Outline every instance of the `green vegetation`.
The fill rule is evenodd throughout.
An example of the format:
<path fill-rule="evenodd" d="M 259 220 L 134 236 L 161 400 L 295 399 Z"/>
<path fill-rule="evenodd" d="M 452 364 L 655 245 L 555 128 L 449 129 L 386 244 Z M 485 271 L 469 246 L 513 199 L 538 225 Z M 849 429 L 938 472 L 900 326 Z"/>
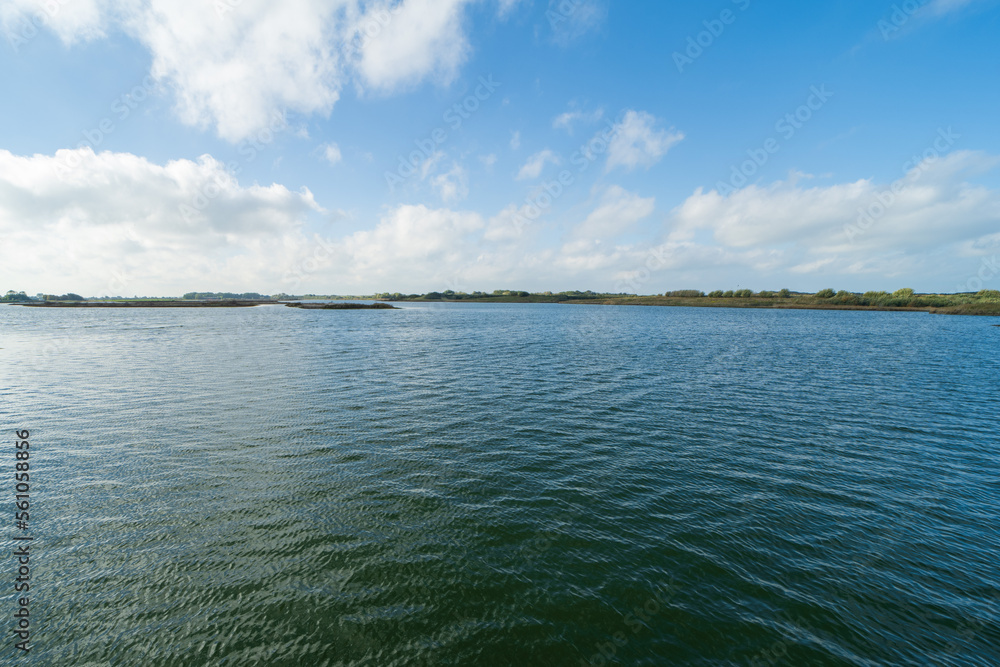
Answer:
<path fill-rule="evenodd" d="M 378 293 L 374 298 L 388 301 L 437 302 L 564 303 L 620 305 L 719 307 L 802 309 L 891 310 L 917 311 L 954 314 L 1000 315 L 1000 290 L 984 290 L 975 294 L 918 294 L 910 288 L 899 289 L 892 293 L 881 291 L 858 293 L 828 288 L 813 294 L 793 292 L 786 287 L 776 292 L 766 290 L 756 293 L 749 289 L 729 290 L 715 290 L 707 294 L 697 290 L 683 290 L 669 291 L 661 295 L 643 296 L 573 291 L 556 293 L 549 292 L 533 293 L 516 290 L 498 290 L 491 293 L 481 292 L 432 292 L 425 295 L 393 293 Z"/>
<path fill-rule="evenodd" d="M 430 301 L 516 303 L 558 303 L 578 301 L 592 301 L 596 299 L 617 298 L 623 298 L 630 295 L 622 294 L 597 293 L 590 291 L 578 291 L 530 293 L 522 290 L 496 290 L 490 293 L 477 291 L 470 293 L 448 290 L 443 292 L 432 292 L 425 294 L 380 293 L 373 295 L 375 299 L 400 302 L 421 302 Z"/>
<path fill-rule="evenodd" d="M 258 293 L 243 293 L 239 294 L 224 292 L 207 292 L 201 293 L 191 292 L 183 295 L 183 300 L 208 300 L 217 299 L 240 300 L 267 300 L 271 298 L 270 296 L 262 295 Z"/>
<path fill-rule="evenodd" d="M 736 290 L 715 290 L 709 293 L 690 289 L 668 291 L 660 295 L 639 296 L 621 293 L 600 293 L 591 291 L 535 292 L 511 289 L 467 293 L 449 290 L 424 294 L 383 293 L 367 296 L 306 295 L 300 296 L 281 294 L 272 297 L 255 293 L 238 294 L 222 292 L 187 293 L 183 298 L 105 297 L 90 300 L 73 293 L 57 296 L 40 294 L 33 298 L 22 292 L 8 291 L 0 302 L 34 306 L 127 306 L 140 307 L 243 306 L 299 300 L 307 302 L 317 300 L 341 301 L 376 300 L 384 302 L 527 303 L 552 303 L 622 305 L 800 309 L 891 310 L 918 311 L 933 313 L 1000 316 L 1000 290 L 982 290 L 976 293 L 946 294 L 920 294 L 907 287 L 892 292 L 874 291 L 858 293 L 828 288 L 814 294 L 793 292 L 787 288 L 776 291 L 763 290 L 759 292 L 744 288 Z"/>
<path fill-rule="evenodd" d="M 0 297 L 0 302 L 9 303 L 21 303 L 35 301 L 30 297 L 23 291 L 17 292 L 10 290 L 2 297 Z"/>

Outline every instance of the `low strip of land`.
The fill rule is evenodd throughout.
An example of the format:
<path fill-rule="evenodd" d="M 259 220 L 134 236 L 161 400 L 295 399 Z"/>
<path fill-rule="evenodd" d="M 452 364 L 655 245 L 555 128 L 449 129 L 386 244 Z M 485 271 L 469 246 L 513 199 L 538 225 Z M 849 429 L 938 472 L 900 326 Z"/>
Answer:
<path fill-rule="evenodd" d="M 391 303 L 423 302 L 440 303 L 546 303 L 594 305 L 833 310 L 912 312 L 959 315 L 1000 316 L 1000 291 L 992 290 L 961 294 L 918 294 L 906 288 L 893 293 L 881 292 L 852 293 L 844 291 L 824 290 L 816 294 L 787 291 L 756 293 L 745 290 L 705 293 L 691 289 L 658 295 L 603 294 L 591 292 L 533 293 L 511 290 L 499 290 L 492 293 L 433 292 L 425 294 L 384 293 L 366 297 L 304 296 L 280 295 L 268 298 L 186 298 L 86 299 L 79 297 L 71 299 L 46 297 L 45 301 L 29 299 L 21 293 L 2 300 L 29 307 L 58 308 L 243 308 L 264 305 L 280 305 L 309 310 L 343 310 L 394 309 Z"/>
<path fill-rule="evenodd" d="M 276 305 L 280 303 L 272 300 L 257 301 L 245 300 L 191 301 L 187 300 L 144 300 L 110 301 L 84 301 L 46 301 L 17 303 L 17 305 L 31 307 L 54 308 L 239 308 L 252 307 L 260 305 Z"/>
<path fill-rule="evenodd" d="M 957 294 L 917 294 L 909 290 L 900 290 L 895 293 L 879 292 L 855 293 L 826 291 L 815 294 L 787 292 L 768 292 L 754 293 L 749 290 L 706 294 L 691 290 L 660 295 L 641 296 L 620 294 L 598 294 L 589 292 L 533 293 L 510 291 L 490 294 L 432 293 L 421 295 L 380 294 L 375 297 L 396 302 L 512 303 L 559 303 L 563 304 L 685 307 L 794 309 L 915 312 L 961 315 L 1000 316 L 1000 292 L 985 290 L 979 293 Z"/>
<path fill-rule="evenodd" d="M 307 310 L 388 310 L 397 308 L 386 302 L 366 303 L 349 302 L 343 303 L 292 302 L 284 302 L 272 300 L 214 300 L 210 301 L 182 300 L 159 300 L 87 301 L 59 301 L 27 302 L 16 304 L 29 307 L 54 308 L 243 308 L 264 305 L 280 305 Z"/>
<path fill-rule="evenodd" d="M 384 302 L 379 302 L 371 304 L 359 303 L 287 303 L 286 306 L 307 310 L 376 310 L 397 309 L 396 307 Z"/>

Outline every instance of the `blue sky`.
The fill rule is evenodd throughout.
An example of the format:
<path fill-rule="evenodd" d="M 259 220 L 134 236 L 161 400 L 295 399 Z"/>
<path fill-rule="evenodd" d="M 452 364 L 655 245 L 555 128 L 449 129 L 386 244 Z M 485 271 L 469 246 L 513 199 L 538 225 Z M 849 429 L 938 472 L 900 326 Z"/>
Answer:
<path fill-rule="evenodd" d="M 653 293 L 688 288 L 897 289 L 945 292 L 1000 287 L 1000 153 L 995 121 L 1000 104 L 1000 4 L 994 0 L 808 3 L 723 0 L 707 3 L 614 2 L 607 0 L 297 0 L 279 5 L 258 0 L 10 0 L 0 8 L 4 101 L 0 108 L 0 239 L 4 289 L 96 295 L 171 295 L 193 290 L 360 294 L 387 291 L 529 289 Z"/>

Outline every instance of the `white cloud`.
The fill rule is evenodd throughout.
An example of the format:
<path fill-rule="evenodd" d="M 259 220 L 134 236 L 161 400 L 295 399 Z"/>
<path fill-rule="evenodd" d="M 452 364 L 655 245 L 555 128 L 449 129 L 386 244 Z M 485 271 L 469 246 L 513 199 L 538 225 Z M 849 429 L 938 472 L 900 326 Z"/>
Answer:
<path fill-rule="evenodd" d="M 630 170 L 640 166 L 648 168 L 654 165 L 667 153 L 670 148 L 684 139 L 684 133 L 672 129 L 668 131 L 655 129 L 656 119 L 649 113 L 630 110 L 614 128 L 614 137 L 609 145 L 606 172 L 620 166 Z"/>
<path fill-rule="evenodd" d="M 32 34 L 27 26 L 37 20 L 54 32 L 64 43 L 68 44 L 100 38 L 105 35 L 105 21 L 104 14 L 107 10 L 106 3 L 99 0 L 5 0 L 0 7 L 0 21 L 9 37 L 25 39 L 26 34 Z"/>
<path fill-rule="evenodd" d="M 484 235 L 484 239 L 491 242 L 508 242 L 520 239 L 531 221 L 532 209 L 526 204 L 519 206 L 515 204 L 510 204 L 490 220 Z"/>
<path fill-rule="evenodd" d="M 519 131 L 511 132 L 510 146 L 512 150 L 518 150 L 521 145 L 521 135 Z"/>
<path fill-rule="evenodd" d="M 324 212 L 307 189 L 295 193 L 282 186 L 242 186 L 228 175 L 223 164 L 207 155 L 197 161 L 179 160 L 159 165 L 131 154 L 99 153 L 88 149 L 60 150 L 54 156 L 38 155 L 23 157 L 0 150 L 0 235 L 6 239 L 0 250 L 3 264 L 29 269 L 42 290 L 125 294 L 159 292 L 184 280 L 204 279 L 213 284 L 232 286 L 257 285 L 271 273 L 284 248 L 301 242 L 302 227 L 311 214 Z M 137 284 L 108 289 L 114 272 L 135 275 Z"/>
<path fill-rule="evenodd" d="M 328 115 L 339 98 L 343 85 L 352 78 L 363 88 L 386 93 L 409 88 L 428 80 L 443 84 L 452 81 L 470 52 L 464 24 L 465 10 L 474 0 L 405 0 L 392 6 L 385 0 L 287 0 L 279 4 L 264 0 L 49 0 L 8 0 L 0 9 L 0 19 L 9 33 L 24 15 L 38 15 L 66 44 L 99 37 L 120 28 L 147 47 L 152 57 L 151 73 L 156 81 L 175 94 L 176 113 L 184 124 L 213 129 L 223 138 L 235 143 L 269 126 L 275 116 L 289 112 Z M 44 7 L 55 4 L 59 6 L 48 14 Z"/>
<path fill-rule="evenodd" d="M 498 18 L 504 19 L 510 15 L 516 7 L 525 0 L 499 0 L 498 13 Z"/>
<path fill-rule="evenodd" d="M 330 164 L 334 165 L 338 163 L 342 160 L 342 154 L 340 148 L 335 142 L 331 142 L 324 147 L 323 152 L 323 156 Z"/>
<path fill-rule="evenodd" d="M 478 157 L 480 161 L 487 170 L 488 171 L 492 171 L 492 169 L 497 162 L 498 158 L 496 154 L 490 154 Z"/>
<path fill-rule="evenodd" d="M 768 247 L 785 253 L 787 264 L 802 272 L 824 269 L 846 271 L 866 267 L 873 272 L 885 267 L 884 258 L 901 253 L 918 255 L 937 251 L 946 246 L 987 237 L 1000 225 L 1000 192 L 963 181 L 966 176 L 993 168 L 1000 160 L 982 153 L 961 151 L 922 164 L 894 184 L 877 184 L 869 180 L 805 188 L 796 179 L 776 182 L 767 187 L 749 186 L 724 197 L 714 190 L 706 192 L 699 189 L 674 211 L 671 240 L 694 240 L 699 230 L 707 230 L 721 246 L 737 249 Z"/>
<path fill-rule="evenodd" d="M 551 150 L 545 149 L 529 157 L 527 161 L 521 168 L 517 176 L 517 180 L 526 180 L 539 178 L 545 166 L 549 163 L 558 165 L 560 161 L 559 157 Z"/>
<path fill-rule="evenodd" d="M 431 184 L 438 193 L 443 202 L 449 203 L 461 200 L 468 196 L 468 175 L 466 170 L 458 164 L 454 163 L 450 171 L 437 175 L 431 180 Z"/>
<path fill-rule="evenodd" d="M 655 198 L 642 198 L 637 194 L 628 192 L 619 186 L 610 186 L 602 194 L 599 204 L 580 225 L 574 228 L 572 235 L 574 239 L 586 242 L 609 239 L 628 231 L 634 224 L 652 215 L 655 209 Z"/>
<path fill-rule="evenodd" d="M 396 289 L 401 285 L 412 285 L 414 289 L 440 289 L 444 275 L 454 275 L 476 252 L 472 237 L 485 226 L 480 216 L 474 213 L 432 209 L 422 206 L 401 206 L 388 213 L 374 229 L 356 232 L 336 243 L 337 252 L 329 263 L 331 274 L 347 285 L 384 285 L 384 289 Z"/>
<path fill-rule="evenodd" d="M 425 159 L 421 166 L 421 180 L 426 180 L 431 174 L 435 173 L 439 164 L 446 158 L 446 154 L 442 151 L 436 151 Z"/>
<path fill-rule="evenodd" d="M 393 11 L 393 18 L 386 22 L 382 31 L 363 45 L 357 66 L 365 83 L 372 88 L 384 91 L 411 87 L 430 75 L 444 84 L 453 80 L 470 50 L 462 25 L 464 10 L 471 0 L 406 0 Z"/>
<path fill-rule="evenodd" d="M 549 8 L 546 14 L 546 19 L 552 32 L 553 40 L 561 46 L 568 46 L 577 39 L 602 26 L 607 16 L 607 0 L 549 0 Z"/>
<path fill-rule="evenodd" d="M 318 241 L 313 233 L 333 214 L 318 204 L 308 190 L 293 191 L 281 185 L 242 185 L 228 176 L 222 163 L 210 157 L 156 164 L 138 156 L 78 149 L 50 155 L 18 156 L 0 150 L 0 278 L 7 288 L 88 294 L 178 294 L 195 289 L 360 293 L 389 290 L 428 291 L 460 284 L 479 289 L 518 284 L 530 289 L 617 289 L 617 283 L 645 275 L 640 287 L 647 292 L 681 286 L 705 289 L 740 283 L 758 288 L 845 286 L 884 288 L 899 275 L 923 277 L 929 289 L 947 289 L 975 274 L 982 260 L 1000 252 L 1000 192 L 969 183 L 971 177 L 1000 165 L 1000 157 L 964 151 L 921 164 L 893 187 L 868 180 L 822 184 L 797 177 L 765 186 L 748 186 L 727 196 L 700 189 L 675 209 L 662 227 L 652 223 L 656 202 L 614 185 L 599 191 L 590 211 L 557 234 L 566 217 L 552 212 L 539 219 L 523 202 L 509 205 L 487 221 L 479 213 L 405 205 L 390 209 L 375 223 L 337 219 L 358 226 Z M 456 163 L 448 173 L 428 175 L 428 182 L 447 202 L 464 198 L 465 172 Z M 857 224 L 859 212 L 874 210 L 885 207 L 861 233 L 849 239 L 844 227 Z"/>
<path fill-rule="evenodd" d="M 599 121 L 604 115 L 603 109 L 599 109 L 589 113 L 578 111 L 568 111 L 556 117 L 553 121 L 553 128 L 566 130 L 570 134 L 572 134 L 574 125 L 578 123 L 593 123 Z"/>

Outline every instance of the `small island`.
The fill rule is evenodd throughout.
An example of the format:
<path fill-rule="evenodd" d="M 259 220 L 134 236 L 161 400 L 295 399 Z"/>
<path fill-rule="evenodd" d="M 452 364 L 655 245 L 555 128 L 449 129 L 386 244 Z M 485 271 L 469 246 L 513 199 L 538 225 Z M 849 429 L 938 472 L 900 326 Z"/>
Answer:
<path fill-rule="evenodd" d="M 285 306 L 307 310 L 376 310 L 399 309 L 389 303 L 381 302 L 373 303 L 369 304 L 365 303 L 342 302 L 338 303 L 308 303 L 299 302 L 295 303 L 286 303 Z"/>

